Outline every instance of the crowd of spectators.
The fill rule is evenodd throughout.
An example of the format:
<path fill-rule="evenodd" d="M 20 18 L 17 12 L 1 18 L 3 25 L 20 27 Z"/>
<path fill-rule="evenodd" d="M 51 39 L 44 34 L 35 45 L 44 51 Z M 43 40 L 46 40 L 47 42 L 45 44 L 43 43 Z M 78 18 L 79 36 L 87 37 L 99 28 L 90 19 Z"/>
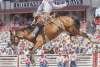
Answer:
<path fill-rule="evenodd" d="M 99 36 L 98 38 L 100 31 L 98 30 L 97 30 L 95 35 L 94 33 L 94 37 L 89 35 L 93 41 L 96 41 L 94 42 L 89 42 L 89 40 L 85 38 L 80 36 L 73 37 L 72 36 L 70 40 L 70 38 L 69 34 L 68 36 L 66 32 L 61 33 L 58 37 L 45 44 L 44 44 L 43 48 L 39 49 L 36 49 L 38 50 L 34 53 L 41 54 L 39 53 L 43 50 L 47 50 L 49 51 L 45 53 L 55 54 L 59 54 L 59 52 L 63 53 L 64 54 L 70 53 L 71 50 L 73 50 L 78 54 L 93 54 L 91 53 L 95 50 L 96 44 L 99 44 L 100 40 Z M 13 45 L 11 46 L 10 32 L 8 31 L 3 31 L 5 32 L 0 32 L 0 55 L 2 51 L 4 54 L 4 52 L 8 54 L 15 54 L 13 53 L 20 54 L 25 54 L 23 53 L 27 52 L 28 49 L 34 45 L 35 44 L 33 44 L 27 40 L 23 39 L 20 39 L 20 40 L 17 46 L 13 46 Z M 12 53 L 9 53 L 10 52 Z"/>
<path fill-rule="evenodd" d="M 95 42 L 91 42 L 87 39 L 83 37 L 78 36 L 76 37 L 72 37 L 71 41 L 70 38 L 70 36 L 66 34 L 68 33 L 64 32 L 59 35 L 59 36 L 43 46 L 43 48 L 38 51 L 37 54 L 40 55 L 40 61 L 39 59 L 40 67 L 48 67 L 48 60 L 45 54 L 46 54 L 45 51 L 47 49 L 49 49 L 49 52 L 47 53 L 53 54 L 57 54 L 56 61 L 58 67 L 77 67 L 78 56 L 77 58 L 77 56 L 81 54 L 83 55 L 88 54 L 92 55 L 95 50 L 96 50 L 96 46 L 99 42 L 100 45 L 100 39 L 99 39 L 95 36 L 99 35 L 100 31 L 97 31 L 96 34 L 92 35 L 92 37 L 89 33 L 88 35 L 91 37 L 92 41 L 93 41 Z"/>
<path fill-rule="evenodd" d="M 29 16 L 29 18 L 17 15 L 11 16 L 11 18 L 9 21 L 5 21 L 0 19 L 0 31 L 4 30 L 2 31 L 6 30 L 9 30 L 16 29 L 22 26 L 31 25 L 33 20 L 33 16 L 31 19 Z"/>
<path fill-rule="evenodd" d="M 1 30 L 0 31 L 0 55 L 16 55 L 26 53 L 24 52 L 28 50 L 28 48 L 33 44 L 27 40 L 23 39 L 19 40 L 19 43 L 16 45 L 11 43 L 11 34 L 9 30 L 7 29 L 3 30 L 5 29 Z M 18 37 L 14 38 L 17 39 L 17 38 Z"/>
<path fill-rule="evenodd" d="M 12 55 L 13 52 L 12 51 L 11 47 L 9 47 L 10 43 L 10 32 L 8 31 L 1 31 L 0 34 L 0 55 L 6 55 L 4 54 L 11 55 Z"/>
<path fill-rule="evenodd" d="M 94 34 L 89 34 L 86 32 L 86 28 L 84 28 L 85 26 L 80 27 L 85 29 L 79 29 L 82 31 L 88 34 L 90 38 L 93 42 L 91 42 L 87 39 L 83 37 L 79 36 L 75 36 L 71 37 L 71 40 L 70 37 L 66 32 L 63 32 L 58 36 L 54 39 L 43 45 L 41 49 L 37 49 L 36 51 L 32 51 L 36 53 L 35 54 L 39 55 L 39 60 L 38 58 L 41 67 L 47 67 L 48 61 L 45 55 L 46 54 L 56 54 L 58 55 L 56 59 L 56 60 L 58 67 L 64 67 L 68 66 L 73 67 L 74 64 L 74 67 L 76 67 L 77 55 L 80 54 L 84 55 L 87 54 L 91 54 L 97 49 L 97 45 L 100 44 L 100 31 L 98 28 Z M 30 48 L 34 47 L 34 44 L 31 42 L 27 40 L 23 39 L 18 40 L 18 41 L 17 45 L 11 44 L 10 33 L 10 31 L 8 31 L 14 29 L 13 27 L 19 28 L 18 27 L 22 24 L 17 24 L 17 22 L 9 24 L 3 26 L 3 24 L 0 24 L 0 28 L 1 26 L 0 31 L 0 55 L 26 55 L 25 61 L 26 65 L 30 66 L 31 62 L 29 55 L 28 55 L 30 51 Z M 15 41 L 17 39 L 16 37 Z M 85 24 L 84 22 L 83 24 Z M 2 26 L 4 27 L 1 27 Z"/>
<path fill-rule="evenodd" d="M 83 53 L 88 54 L 92 54 L 93 51 L 95 47 L 96 47 L 94 43 L 90 42 L 89 41 L 88 39 L 81 37 L 72 37 L 70 41 L 70 36 L 65 33 L 63 33 L 55 39 L 51 41 L 51 44 L 49 43 L 50 44 L 46 44 L 46 48 L 51 48 L 52 52 L 50 53 L 57 54 L 60 52 L 65 53 L 63 54 L 68 53 L 70 53 L 71 50 L 75 50 L 75 52 L 79 54 L 79 53 L 82 54 Z"/>
<path fill-rule="evenodd" d="M 43 45 L 41 49 L 37 49 L 35 52 L 38 56 L 39 54 L 39 60 L 38 58 L 41 67 L 47 67 L 48 61 L 45 54 L 57 54 L 56 60 L 58 67 L 65 67 L 67 66 L 74 67 L 72 66 L 76 67 L 77 55 L 80 54 L 84 55 L 87 54 L 91 54 L 96 50 L 97 44 L 100 44 L 100 31 L 99 29 L 93 34 L 89 34 L 87 33 L 93 42 L 91 42 L 87 39 L 83 37 L 79 36 L 75 36 L 71 37 L 71 40 L 70 37 L 66 32 L 63 32 L 58 36 L 54 39 Z M 14 27 L 13 26 L 13 23 L 12 25 L 7 27 L 8 26 L 4 26 L 4 27 L 0 29 L 0 55 L 26 55 L 25 61 L 26 65 L 30 66 L 31 63 L 30 56 L 28 55 L 30 51 L 29 49 L 33 47 L 34 45 L 33 43 L 29 41 L 24 39 L 20 39 L 17 44 L 18 45 L 11 44 L 10 33 L 9 29 L 10 31 L 11 30 L 10 28 Z"/>

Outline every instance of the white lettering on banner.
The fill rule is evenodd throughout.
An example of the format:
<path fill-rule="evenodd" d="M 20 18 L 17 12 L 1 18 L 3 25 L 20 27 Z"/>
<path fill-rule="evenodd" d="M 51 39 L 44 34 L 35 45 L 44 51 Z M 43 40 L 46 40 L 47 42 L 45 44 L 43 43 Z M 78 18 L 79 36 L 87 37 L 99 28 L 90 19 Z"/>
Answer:
<path fill-rule="evenodd" d="M 69 0 L 67 1 L 69 5 L 75 5 L 82 4 L 82 1 L 80 0 Z"/>
<path fill-rule="evenodd" d="M 38 7 L 36 6 L 40 5 L 41 2 L 39 1 L 35 1 L 31 2 L 20 2 L 14 3 L 14 7 L 17 8 L 25 8 L 34 7 Z"/>
<path fill-rule="evenodd" d="M 14 8 L 25 8 L 34 7 L 38 7 L 41 3 L 43 1 L 33 1 L 31 2 L 15 2 L 14 4 Z M 67 5 L 77 5 L 82 4 L 82 0 L 67 0 L 65 1 L 69 4 Z M 55 1 L 56 4 L 60 4 L 64 2 L 60 0 L 59 1 Z"/>

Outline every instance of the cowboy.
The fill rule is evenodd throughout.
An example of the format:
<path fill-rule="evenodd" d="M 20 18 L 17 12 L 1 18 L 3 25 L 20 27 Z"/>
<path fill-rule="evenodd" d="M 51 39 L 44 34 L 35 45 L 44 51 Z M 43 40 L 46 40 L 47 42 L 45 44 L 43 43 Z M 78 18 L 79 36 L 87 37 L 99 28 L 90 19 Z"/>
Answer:
<path fill-rule="evenodd" d="M 59 9 L 64 7 L 68 5 L 67 4 L 66 2 L 63 4 L 56 5 L 53 0 L 43 0 L 40 6 L 38 7 L 36 15 L 41 15 L 41 14 L 45 16 L 45 17 L 50 16 L 50 14 L 53 10 L 54 9 Z"/>
<path fill-rule="evenodd" d="M 64 7 L 68 5 L 67 4 L 66 1 L 64 4 L 60 4 L 58 5 L 53 2 L 53 0 L 43 0 L 39 7 L 38 8 L 36 14 L 36 16 L 39 16 L 41 15 L 45 18 L 44 19 L 48 20 L 50 16 L 50 14 L 53 10 L 54 9 L 59 9 Z M 41 26 L 39 25 L 37 25 L 33 32 L 33 36 L 35 36 L 41 28 Z M 39 26 L 40 26 L 40 27 L 39 28 Z"/>

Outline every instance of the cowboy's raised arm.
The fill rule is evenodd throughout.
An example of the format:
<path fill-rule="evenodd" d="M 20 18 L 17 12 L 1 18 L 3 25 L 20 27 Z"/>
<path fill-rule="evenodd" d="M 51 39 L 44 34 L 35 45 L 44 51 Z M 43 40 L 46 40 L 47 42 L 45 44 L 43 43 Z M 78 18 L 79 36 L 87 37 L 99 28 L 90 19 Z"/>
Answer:
<path fill-rule="evenodd" d="M 36 16 L 41 14 L 43 6 L 43 3 L 41 3 L 41 4 L 38 8 L 36 14 Z"/>
<path fill-rule="evenodd" d="M 59 9 L 64 7 L 68 5 L 67 4 L 66 1 L 64 4 L 60 4 L 58 5 L 54 3 L 52 3 L 52 4 L 55 9 Z"/>

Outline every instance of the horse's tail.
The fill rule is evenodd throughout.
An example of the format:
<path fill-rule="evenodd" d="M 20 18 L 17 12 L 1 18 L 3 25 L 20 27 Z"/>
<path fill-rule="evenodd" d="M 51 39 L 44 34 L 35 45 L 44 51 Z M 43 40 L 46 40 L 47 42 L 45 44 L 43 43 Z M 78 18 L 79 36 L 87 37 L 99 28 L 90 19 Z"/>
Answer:
<path fill-rule="evenodd" d="M 74 20 L 74 24 L 77 29 L 80 29 L 80 19 L 76 16 L 69 16 Z"/>
<path fill-rule="evenodd" d="M 80 29 L 80 20 L 76 18 L 75 19 L 74 21 L 76 22 L 74 23 L 77 29 Z"/>
<path fill-rule="evenodd" d="M 90 43 L 91 42 L 92 42 L 91 38 L 85 33 L 83 32 L 79 32 L 80 36 L 82 36 L 88 39 Z"/>

